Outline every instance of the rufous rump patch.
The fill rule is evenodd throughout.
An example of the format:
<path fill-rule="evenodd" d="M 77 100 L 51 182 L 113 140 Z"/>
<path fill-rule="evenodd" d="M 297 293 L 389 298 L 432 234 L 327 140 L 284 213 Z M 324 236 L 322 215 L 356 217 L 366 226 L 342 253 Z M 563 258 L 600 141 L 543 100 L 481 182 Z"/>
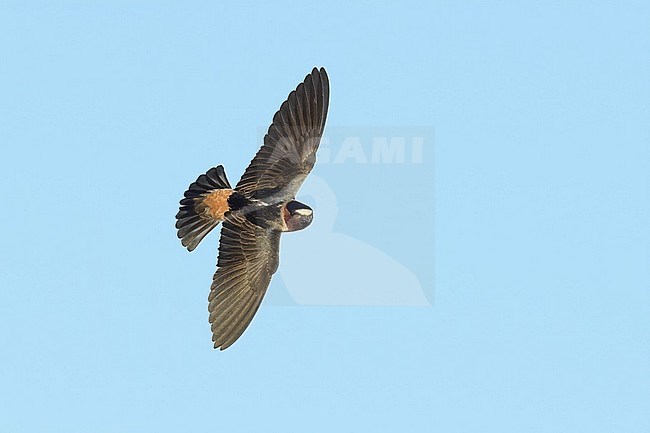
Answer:
<path fill-rule="evenodd" d="M 233 191 L 232 189 L 220 189 L 209 193 L 202 198 L 201 202 L 197 204 L 197 213 L 205 215 L 218 220 L 223 220 L 225 212 L 229 210 L 228 198 L 229 198 Z"/>

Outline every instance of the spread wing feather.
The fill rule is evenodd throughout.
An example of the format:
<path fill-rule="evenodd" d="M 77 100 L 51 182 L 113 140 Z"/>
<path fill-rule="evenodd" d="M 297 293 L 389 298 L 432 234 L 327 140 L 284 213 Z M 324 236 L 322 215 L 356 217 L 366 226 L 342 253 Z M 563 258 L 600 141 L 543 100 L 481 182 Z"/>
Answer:
<path fill-rule="evenodd" d="M 241 336 L 252 320 L 260 305 L 268 287 L 272 276 L 277 270 L 279 263 L 279 252 L 280 232 L 262 228 L 253 224 L 242 215 L 236 212 L 230 212 L 226 214 L 221 234 L 217 270 L 214 276 L 208 301 L 209 319 L 213 336 L 214 347 L 223 350 L 230 346 Z"/>
<path fill-rule="evenodd" d="M 315 164 L 316 154 L 326 121 L 329 101 L 329 82 L 325 69 L 314 69 L 289 96 L 276 113 L 265 137 L 263 145 L 251 162 L 235 189 L 240 194 L 250 199 L 262 200 L 269 205 L 292 200 L 304 180 Z M 260 227 L 254 224 L 239 211 L 226 212 L 221 235 L 217 268 L 213 278 L 208 307 L 214 347 L 223 350 L 233 344 L 247 328 L 259 308 L 271 280 L 279 265 L 279 245 L 281 232 Z"/>
<path fill-rule="evenodd" d="M 326 121 L 329 101 L 329 82 L 326 70 L 314 68 L 301 84 L 291 93 L 276 113 L 265 137 L 263 145 L 251 162 L 235 189 L 249 198 L 270 200 L 275 203 L 292 200 L 295 196 L 300 186 L 315 164 L 315 158 Z"/>

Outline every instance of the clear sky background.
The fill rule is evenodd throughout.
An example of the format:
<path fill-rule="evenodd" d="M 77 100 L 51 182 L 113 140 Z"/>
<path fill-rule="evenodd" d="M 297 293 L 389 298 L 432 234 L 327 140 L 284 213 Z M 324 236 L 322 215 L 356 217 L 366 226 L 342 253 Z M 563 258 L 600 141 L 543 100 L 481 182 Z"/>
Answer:
<path fill-rule="evenodd" d="M 0 188 L 3 241 L 0 250 L 0 432 L 446 432 L 650 432 L 650 5 L 646 2 L 567 2 L 473 1 L 397 2 L 392 6 L 356 1 L 314 2 L 128 1 L 0 2 Z M 225 352 L 211 350 L 206 299 L 215 263 L 218 237 L 215 232 L 191 255 L 180 246 L 173 227 L 178 201 L 188 184 L 213 165 L 223 163 L 233 185 L 261 143 L 262 133 L 286 95 L 315 66 L 326 66 L 333 86 L 326 147 L 302 198 L 315 208 L 316 222 L 306 231 L 284 236 L 281 268 L 256 319 L 240 340 Z M 423 138 L 420 160 L 371 162 L 372 139 L 403 136 L 407 148 Z M 339 297 L 319 298 L 329 287 Z"/>

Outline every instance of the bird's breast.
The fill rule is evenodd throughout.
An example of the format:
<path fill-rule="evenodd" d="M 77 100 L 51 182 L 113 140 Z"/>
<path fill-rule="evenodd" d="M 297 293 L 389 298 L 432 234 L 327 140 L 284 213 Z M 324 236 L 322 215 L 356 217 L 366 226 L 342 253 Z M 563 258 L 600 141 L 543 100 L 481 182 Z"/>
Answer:
<path fill-rule="evenodd" d="M 253 202 L 248 206 L 241 208 L 238 212 L 242 213 L 250 222 L 262 228 L 272 230 L 285 231 L 286 227 L 283 216 L 283 204 L 266 205 L 264 202 Z"/>

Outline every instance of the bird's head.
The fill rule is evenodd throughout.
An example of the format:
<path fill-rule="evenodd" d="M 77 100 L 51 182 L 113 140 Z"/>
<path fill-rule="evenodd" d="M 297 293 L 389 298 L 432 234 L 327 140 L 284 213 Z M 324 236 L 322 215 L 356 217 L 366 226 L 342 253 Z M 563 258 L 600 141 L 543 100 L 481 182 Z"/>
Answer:
<path fill-rule="evenodd" d="M 296 231 L 301 230 L 310 225 L 313 219 L 313 210 L 308 206 L 297 201 L 290 201 L 284 206 L 283 213 L 285 223 L 287 228 L 286 231 Z"/>

